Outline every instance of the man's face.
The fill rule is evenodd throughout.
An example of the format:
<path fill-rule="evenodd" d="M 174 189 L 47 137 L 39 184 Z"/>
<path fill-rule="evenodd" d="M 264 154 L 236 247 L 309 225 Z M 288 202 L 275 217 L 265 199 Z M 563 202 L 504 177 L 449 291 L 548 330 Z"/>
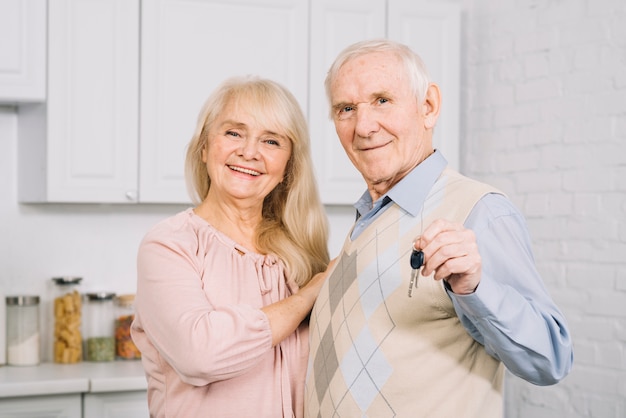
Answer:
<path fill-rule="evenodd" d="M 428 100 L 418 104 L 402 64 L 393 53 L 371 53 L 348 61 L 340 69 L 331 86 L 332 114 L 338 136 L 349 158 L 365 179 L 374 200 L 385 193 L 412 169 L 432 152 L 432 116 L 426 124 L 425 116 L 429 111 Z"/>

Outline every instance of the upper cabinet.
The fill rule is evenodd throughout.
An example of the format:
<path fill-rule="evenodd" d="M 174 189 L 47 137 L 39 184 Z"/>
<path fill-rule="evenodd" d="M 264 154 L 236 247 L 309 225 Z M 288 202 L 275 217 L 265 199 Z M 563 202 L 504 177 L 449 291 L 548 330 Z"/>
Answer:
<path fill-rule="evenodd" d="M 18 199 L 23 202 L 39 202 L 124 203 L 137 201 L 138 158 L 139 26 L 139 0 L 57 0 L 48 2 L 47 60 L 48 94 L 45 103 L 25 104 L 18 107 Z"/>
<path fill-rule="evenodd" d="M 434 146 L 443 152 L 451 167 L 458 168 L 459 158 L 459 149 L 460 9 L 457 3 L 441 3 L 425 0 L 344 0 L 340 2 L 332 0 L 314 0 L 311 4 L 310 128 L 318 182 L 323 202 L 327 204 L 353 204 L 366 189 L 365 183 L 344 152 L 329 116 L 329 106 L 323 85 L 327 71 L 339 52 L 348 45 L 361 40 L 373 38 L 386 38 L 393 39 L 408 45 L 422 57 L 433 81 L 440 85 L 442 93 L 442 109 L 434 135 Z"/>
<path fill-rule="evenodd" d="M 184 162 L 186 147 L 194 132 L 199 112 L 207 97 L 220 82 L 229 77 L 252 74 L 276 80 L 289 88 L 304 107 L 308 100 L 308 0 L 204 0 L 200 1 L 178 0 L 150 0 L 142 2 L 141 71 L 140 167 L 139 196 L 141 202 L 185 202 L 189 200 L 184 181 Z"/>
<path fill-rule="evenodd" d="M 310 77 L 311 93 L 309 119 L 313 156 L 317 179 L 322 201 L 327 204 L 353 204 L 365 190 L 365 184 L 360 174 L 352 164 L 343 149 L 336 134 L 334 125 L 330 117 L 330 109 L 324 86 L 324 81 L 328 70 L 338 53 L 347 46 L 361 40 L 387 37 L 386 0 L 346 0 L 339 2 L 331 0 L 315 0 L 311 6 L 311 60 Z"/>
<path fill-rule="evenodd" d="M 46 0 L 1 0 L 0 5 L 0 103 L 40 102 L 46 99 L 46 48 Z"/>
<path fill-rule="evenodd" d="M 308 102 L 307 76 L 308 0 L 243 0 L 236 2 L 225 0 L 184 1 L 180 0 L 55 0 L 48 3 L 48 97 L 45 103 L 21 105 L 18 110 L 19 200 L 23 202 L 148 203 L 189 203 L 184 180 L 184 162 L 186 147 L 194 130 L 198 114 L 209 93 L 227 76 L 256 74 L 277 80 L 291 89 L 302 103 Z"/>
<path fill-rule="evenodd" d="M 33 67 L 21 64 L 22 55 L 11 48 L 32 52 L 42 61 L 34 67 L 45 72 L 48 93 L 37 100 L 20 99 L 18 108 L 19 200 L 25 202 L 140 203 L 190 203 L 184 179 L 184 157 L 203 103 L 215 87 L 229 76 L 253 74 L 279 81 L 292 91 L 308 116 L 317 178 L 324 204 L 352 204 L 364 190 L 364 181 L 345 155 L 330 121 L 323 83 L 326 72 L 338 52 L 348 44 L 365 38 L 388 37 L 407 43 L 423 56 L 434 80 L 442 85 L 444 109 L 436 131 L 436 147 L 441 148 L 454 166 L 458 153 L 458 100 L 459 8 L 426 1 L 402 0 L 202 0 L 56 0 L 47 2 L 47 21 L 44 0 L 16 0 L 0 3 L 0 10 L 9 9 L 16 18 L 8 19 L 0 13 L 0 34 L 28 32 L 18 26 L 35 25 L 47 40 L 47 48 L 34 49 L 0 43 L 0 102 L 3 97 L 3 79 L 18 62 L 26 75 Z M 24 12 L 36 4 L 43 7 L 43 14 Z M 31 17 L 20 24 L 20 16 Z"/>
<path fill-rule="evenodd" d="M 458 4 L 442 2 L 389 0 L 388 20 L 395 23 L 388 25 L 388 36 L 408 45 L 421 56 L 433 81 L 439 85 L 442 97 L 442 106 L 433 137 L 434 147 L 442 151 L 452 168 L 459 170 L 460 114 L 460 67 L 461 11 Z"/>

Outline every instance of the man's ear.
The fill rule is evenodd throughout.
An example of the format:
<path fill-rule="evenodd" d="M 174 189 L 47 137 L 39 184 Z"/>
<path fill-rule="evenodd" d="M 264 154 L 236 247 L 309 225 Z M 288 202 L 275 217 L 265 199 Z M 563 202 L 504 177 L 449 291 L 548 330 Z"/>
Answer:
<path fill-rule="evenodd" d="M 441 103 L 441 96 L 440 91 L 438 85 L 434 83 L 430 83 L 427 90 L 425 99 L 422 104 L 422 109 L 424 113 L 424 118 L 425 128 L 429 129 L 433 129 L 435 126 L 439 115 Z"/>

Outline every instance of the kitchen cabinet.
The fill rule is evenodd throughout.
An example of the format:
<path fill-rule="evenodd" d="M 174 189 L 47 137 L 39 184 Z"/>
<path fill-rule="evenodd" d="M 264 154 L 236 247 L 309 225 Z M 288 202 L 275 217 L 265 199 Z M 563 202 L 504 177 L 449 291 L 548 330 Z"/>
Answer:
<path fill-rule="evenodd" d="M 46 94 L 46 64 L 45 60 L 46 30 L 46 0 L 2 0 L 0 4 L 0 104 L 12 104 L 20 102 L 41 102 L 45 100 Z"/>
<path fill-rule="evenodd" d="M 42 104 L 20 106 L 18 112 L 19 202 L 146 203 L 189 203 L 183 175 L 185 148 L 192 135 L 200 108 L 210 91 L 227 76 L 256 74 L 278 80 L 292 90 L 303 103 L 307 102 L 307 48 L 308 30 L 308 0 L 243 0 L 236 2 L 224 0 L 187 1 L 179 0 L 88 0 L 60 0 L 49 3 L 48 32 L 48 100 Z"/>
<path fill-rule="evenodd" d="M 311 67 L 310 80 L 311 90 L 309 120 L 313 156 L 317 179 L 322 201 L 327 204 L 353 204 L 365 189 L 365 183 L 346 155 L 337 137 L 334 126 L 329 114 L 329 106 L 324 87 L 324 82 L 327 71 L 339 52 L 350 44 L 365 39 L 386 37 L 386 0 L 349 0 L 338 2 L 331 0 L 312 1 L 311 14 L 311 38 L 315 40 L 311 45 Z"/>
<path fill-rule="evenodd" d="M 330 0 L 311 1 L 310 111 L 309 116 L 316 175 L 323 202 L 327 204 L 353 204 L 365 190 L 365 183 L 344 152 L 329 116 L 329 108 L 324 88 L 324 80 L 328 69 L 339 52 L 348 45 L 361 40 L 372 38 L 386 38 L 393 39 L 408 45 L 422 57 L 434 82 L 441 86 L 443 107 L 434 134 L 434 145 L 444 153 L 451 166 L 458 169 L 459 161 L 460 25 L 460 9 L 458 3 L 439 3 L 422 0 L 345 0 L 341 2 Z"/>
<path fill-rule="evenodd" d="M 45 103 L 21 104 L 18 109 L 18 199 L 22 202 L 39 202 L 124 203 L 137 201 L 138 132 L 139 40 L 139 0 L 55 0 L 48 3 L 47 59 L 48 95 Z"/>
<path fill-rule="evenodd" d="M 115 361 L 113 362 L 85 362 L 70 364 L 43 363 L 37 366 L 22 367 L 6 366 L 0 368 L 0 418 L 32 417 L 37 418 L 80 418 L 148 417 L 147 384 L 141 361 Z"/>
<path fill-rule="evenodd" d="M 32 396 L 0 399 L 0 418 L 14 418 L 18 417 L 41 418 L 126 418 L 131 417 L 136 418 L 149 417 L 149 413 L 145 390 L 139 391 L 100 393 L 91 393 L 62 395 Z"/>
<path fill-rule="evenodd" d="M 37 396 L 32 396 L 4 399 L 0 399 L 0 418 L 14 418 L 18 417 L 39 418 L 82 418 L 82 405 L 81 394 L 67 394 L 65 395 Z"/>
<path fill-rule="evenodd" d="M 90 393 L 84 395 L 84 409 L 83 418 L 126 418 L 130 417 L 137 418 L 149 418 L 149 413 L 147 403 L 147 396 L 146 391 L 135 391 L 131 392 L 125 392 L 103 393 L 94 394 Z"/>
<path fill-rule="evenodd" d="M 423 56 L 434 80 L 442 86 L 443 110 L 435 132 L 435 146 L 442 149 L 452 166 L 458 168 L 460 17 L 458 4 L 420 0 L 238 0 L 56 0 L 48 3 L 48 96 L 44 103 L 22 103 L 18 109 L 18 201 L 23 202 L 131 203 L 189 203 L 184 178 L 184 158 L 202 103 L 219 82 L 232 75 L 255 74 L 281 82 L 294 93 L 309 120 L 315 169 L 324 204 L 352 204 L 366 187 L 343 151 L 330 121 L 323 83 L 328 68 L 338 52 L 348 44 L 365 38 L 387 37 L 407 43 Z M 14 0 L 21 4 L 30 0 Z"/>
<path fill-rule="evenodd" d="M 435 148 L 442 150 L 452 168 L 459 170 L 460 118 L 460 72 L 461 10 L 459 4 L 447 2 L 388 0 L 388 37 L 406 44 L 419 54 L 423 60 L 433 81 L 440 86 L 442 97 L 442 109 L 434 133 L 433 141 Z"/>
<path fill-rule="evenodd" d="M 199 1 L 177 0 L 151 0 L 142 2 L 141 87 L 140 174 L 139 201 L 175 203 L 189 201 L 183 177 L 186 146 L 192 136 L 201 107 L 210 92 L 225 78 L 235 75 L 257 74 L 280 82 L 292 91 L 304 108 L 308 100 L 308 0 L 209 0 Z"/>

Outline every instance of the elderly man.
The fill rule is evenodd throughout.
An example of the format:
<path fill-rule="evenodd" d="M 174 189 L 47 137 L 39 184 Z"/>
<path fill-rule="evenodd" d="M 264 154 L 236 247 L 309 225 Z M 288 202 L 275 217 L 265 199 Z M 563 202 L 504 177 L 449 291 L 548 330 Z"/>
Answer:
<path fill-rule="evenodd" d="M 440 110 L 440 88 L 430 81 L 421 59 L 406 46 L 386 40 L 372 40 L 351 45 L 340 54 L 330 69 L 325 84 L 337 133 L 346 154 L 365 179 L 368 189 L 355 205 L 358 218 L 311 312 L 311 350 L 305 398 L 305 417 L 501 417 L 504 366 L 517 376 L 538 385 L 554 384 L 569 373 L 573 360 L 571 338 L 564 318 L 549 295 L 535 265 L 524 217 L 502 193 L 490 186 L 465 177 L 449 168 L 441 152 L 433 148 L 432 137 Z"/>

